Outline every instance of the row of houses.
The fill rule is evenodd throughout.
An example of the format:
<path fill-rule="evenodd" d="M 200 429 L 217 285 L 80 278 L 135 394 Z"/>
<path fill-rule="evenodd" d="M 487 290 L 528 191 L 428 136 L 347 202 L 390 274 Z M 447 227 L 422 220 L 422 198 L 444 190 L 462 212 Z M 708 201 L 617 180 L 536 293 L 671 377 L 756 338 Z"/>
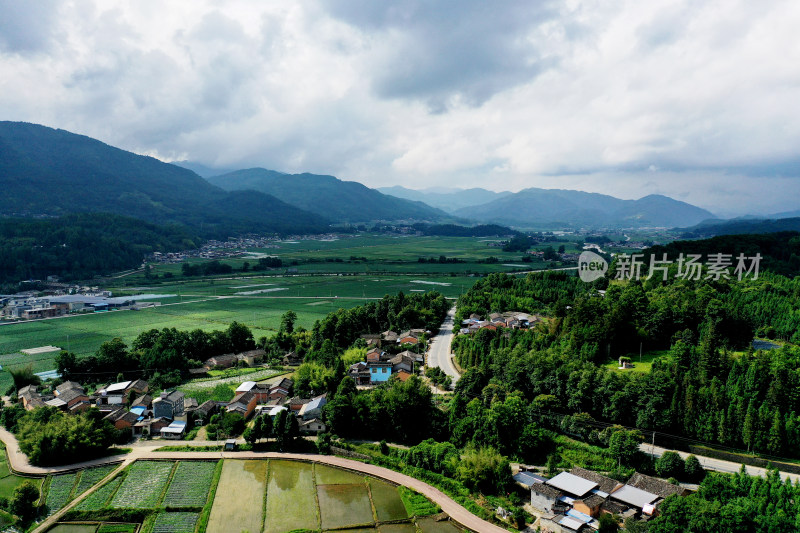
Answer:
<path fill-rule="evenodd" d="M 482 329 L 496 330 L 499 328 L 524 329 L 529 328 L 537 322 L 541 320 L 539 317 L 530 315 L 526 313 L 514 311 L 502 313 L 491 313 L 486 321 L 481 315 L 472 314 L 469 318 L 462 320 L 460 334 L 468 334 L 476 332 Z"/>
<path fill-rule="evenodd" d="M 105 291 L 97 294 L 83 294 L 61 295 L 38 297 L 30 296 L 10 297 L 5 299 L 0 310 L 0 317 L 7 319 L 20 319 L 25 320 L 57 317 L 77 313 L 82 313 L 129 308 L 137 305 L 137 298 L 121 297 L 112 297 L 110 292 Z"/>
<path fill-rule="evenodd" d="M 102 410 L 108 410 L 108 406 L 120 406 L 130 401 L 133 397 L 145 394 L 149 389 L 149 385 L 146 381 L 137 379 L 100 387 L 93 394 L 87 394 L 83 386 L 75 381 L 66 381 L 58 385 L 53 391 L 41 390 L 35 385 L 29 385 L 20 389 L 18 393 L 18 400 L 26 410 L 32 410 L 39 407 L 49 406 L 73 413 L 85 410 L 95 405 Z"/>
<path fill-rule="evenodd" d="M 632 516 L 645 521 L 658 514 L 659 506 L 669 495 L 676 494 L 683 496 L 689 492 L 686 488 L 668 483 L 659 479 L 636 473 L 625 483 L 576 466 L 568 472 L 563 472 L 550 479 L 528 472 L 520 472 L 513 477 L 518 484 L 530 489 L 532 506 L 543 512 L 540 521 L 541 531 L 552 533 L 586 533 L 597 530 L 599 526 L 598 518 L 603 514 L 617 515 L 624 519 Z"/>
<path fill-rule="evenodd" d="M 201 369 L 193 369 L 192 374 L 199 374 L 214 369 L 225 369 L 237 366 L 240 362 L 248 366 L 253 366 L 262 362 L 265 356 L 265 351 L 262 349 L 256 349 L 238 353 L 230 353 L 211 357 L 205 360 Z"/>
<path fill-rule="evenodd" d="M 405 344 L 412 345 L 416 345 L 422 342 L 423 336 L 431 332 L 422 329 L 411 329 L 399 333 L 389 330 L 375 334 L 364 334 L 359 337 L 365 340 L 368 348 L 377 348 L 386 347 L 392 345 L 401 345 Z"/>
<path fill-rule="evenodd" d="M 400 379 L 404 380 L 416 373 L 416 368 L 424 362 L 423 356 L 407 350 L 397 354 L 393 354 L 377 349 L 373 349 L 366 354 L 365 361 L 353 364 L 349 368 L 348 373 L 355 381 L 357 385 L 371 385 L 383 383 L 389 380 L 392 375 L 398 375 Z"/>
<path fill-rule="evenodd" d="M 240 414 L 246 419 L 251 416 L 269 416 L 273 418 L 283 411 L 287 411 L 298 418 L 301 433 L 318 433 L 326 431 L 326 427 L 322 420 L 322 409 L 327 402 L 326 395 L 317 396 L 312 398 L 291 397 L 293 382 L 287 378 L 282 378 L 279 382 L 273 383 L 245 381 L 236 389 L 234 398 L 225 406 L 226 412 L 235 412 Z"/>

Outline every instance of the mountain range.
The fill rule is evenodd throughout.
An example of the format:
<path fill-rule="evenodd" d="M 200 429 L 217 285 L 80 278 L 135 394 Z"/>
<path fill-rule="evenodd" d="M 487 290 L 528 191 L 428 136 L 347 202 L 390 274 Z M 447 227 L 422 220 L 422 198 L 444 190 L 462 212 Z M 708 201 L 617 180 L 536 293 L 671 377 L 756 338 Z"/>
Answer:
<path fill-rule="evenodd" d="M 389 221 L 438 221 L 448 217 L 446 213 L 422 202 L 403 199 L 388 195 L 367 187 L 360 183 L 351 181 L 343 181 L 333 176 L 306 173 L 298 174 L 287 174 L 262 168 L 252 168 L 207 178 L 210 183 L 228 191 L 254 190 L 271 195 L 293 206 L 339 222 L 356 223 L 380 220 Z"/>
<path fill-rule="evenodd" d="M 716 217 L 708 211 L 684 202 L 660 195 L 649 195 L 637 200 L 624 200 L 603 194 L 569 190 L 529 188 L 497 199 L 484 204 L 462 208 L 453 212 L 454 216 L 469 218 L 480 222 L 501 224 L 519 227 L 568 227 L 572 228 L 593 227 L 670 227 L 691 225 Z"/>
<path fill-rule="evenodd" d="M 301 210 L 267 194 L 251 192 L 227 192 L 211 184 L 190 170 L 115 148 L 92 138 L 43 126 L 18 122 L 0 122 L 0 184 L 4 201 L 0 203 L 0 216 L 57 216 L 78 212 L 104 212 L 124 215 L 160 224 L 179 223 L 200 229 L 204 234 L 225 237 L 245 232 L 318 233 L 327 231 L 331 221 L 325 217 Z"/>
<path fill-rule="evenodd" d="M 106 212 L 139 218 L 156 224 L 179 223 L 193 228 L 208 236 L 226 236 L 249 232 L 308 233 L 329 231 L 331 224 L 391 221 L 444 223 L 456 221 L 507 225 L 518 228 L 685 227 L 716 218 L 709 211 L 664 196 L 652 195 L 636 200 L 623 200 L 602 194 L 553 189 L 526 189 L 517 193 L 488 191 L 484 189 L 431 189 L 416 191 L 402 187 L 371 189 L 360 183 L 317 174 L 288 174 L 260 167 L 210 175 L 220 170 L 187 161 L 171 164 L 116 148 L 88 137 L 29 123 L 0 122 L 0 181 L 5 201 L 0 204 L 0 216 L 57 216 L 78 212 Z"/>
<path fill-rule="evenodd" d="M 385 194 L 410 200 L 420 201 L 449 213 L 453 213 L 459 209 L 484 204 L 512 194 L 510 191 L 496 192 L 480 188 L 463 189 L 429 188 L 418 190 L 410 189 L 400 186 L 378 188 L 377 190 Z"/>

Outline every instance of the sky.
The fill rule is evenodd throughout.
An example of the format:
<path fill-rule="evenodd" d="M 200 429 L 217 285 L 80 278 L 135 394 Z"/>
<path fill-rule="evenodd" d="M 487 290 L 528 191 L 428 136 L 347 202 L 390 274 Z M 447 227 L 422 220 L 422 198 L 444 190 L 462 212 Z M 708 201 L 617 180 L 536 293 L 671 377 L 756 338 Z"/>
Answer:
<path fill-rule="evenodd" d="M 371 186 L 450 187 L 516 191 L 528 187 L 576 189 L 628 198 L 663 194 L 704 207 L 719 215 L 764 214 L 797 209 L 800 196 L 800 2 L 789 0 L 510 1 L 453 0 L 349 1 L 135 0 L 38 1 L 0 0 L 0 119 L 33 122 L 94 137 L 115 146 L 168 161 L 187 160 L 221 168 L 263 167 L 281 171 L 331 174 Z"/>

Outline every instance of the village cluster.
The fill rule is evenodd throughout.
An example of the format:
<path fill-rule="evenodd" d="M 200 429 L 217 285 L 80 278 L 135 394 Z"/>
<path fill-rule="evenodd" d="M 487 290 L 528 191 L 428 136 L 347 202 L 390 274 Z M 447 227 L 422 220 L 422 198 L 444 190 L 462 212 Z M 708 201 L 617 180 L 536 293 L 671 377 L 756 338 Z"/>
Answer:
<path fill-rule="evenodd" d="M 252 416 L 276 416 L 282 411 L 288 411 L 297 417 L 300 432 L 313 434 L 324 432 L 327 426 L 321 421 L 322 408 L 326 403 L 326 395 L 307 398 L 292 396 L 293 382 L 286 377 L 275 383 L 245 381 L 238 386 L 232 399 L 226 402 L 208 400 L 199 405 L 197 400 L 176 389 L 162 391 L 157 395 L 151 395 L 149 382 L 139 379 L 98 386 L 94 392 L 88 393 L 82 385 L 74 381 L 65 381 L 52 389 L 29 385 L 18 390 L 18 400 L 27 411 L 46 406 L 77 414 L 94 406 L 119 430 L 129 429 L 133 436 L 162 437 L 168 439 L 183 439 L 191 427 L 205 424 L 218 412 L 236 412 L 246 419 Z M 237 354 L 229 354 L 208 358 L 202 368 L 192 369 L 192 375 L 199 376 L 212 369 L 226 369 L 241 363 L 253 366 L 262 362 L 265 353 L 259 349 Z M 293 354 L 287 354 L 283 361 L 293 366 L 299 363 Z"/>
<path fill-rule="evenodd" d="M 624 518 L 633 517 L 646 521 L 657 515 L 660 504 L 669 496 L 675 494 L 683 496 L 689 493 L 687 488 L 636 472 L 624 483 L 581 467 L 574 467 L 568 472 L 562 472 L 549 479 L 529 471 L 521 471 L 513 476 L 518 485 L 530 491 L 532 507 L 541 513 L 540 522 L 541 530 L 550 533 L 588 533 L 599 529 L 599 518 L 603 513 Z"/>

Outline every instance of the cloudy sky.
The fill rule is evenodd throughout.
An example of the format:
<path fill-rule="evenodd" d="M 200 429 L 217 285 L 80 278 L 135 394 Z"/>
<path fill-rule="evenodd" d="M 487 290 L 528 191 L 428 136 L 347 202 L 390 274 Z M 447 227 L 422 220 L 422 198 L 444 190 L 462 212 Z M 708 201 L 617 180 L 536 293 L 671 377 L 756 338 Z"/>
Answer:
<path fill-rule="evenodd" d="M 185 159 L 223 168 L 264 167 L 289 172 L 329 173 L 375 187 L 399 184 L 409 187 L 482 187 L 495 190 L 517 190 L 528 187 L 574 188 L 632 199 L 656 192 L 703 206 L 719 214 L 767 213 L 798 208 L 800 193 L 800 3 L 795 0 L 725 1 L 692 0 L 515 2 L 408 0 L 393 3 L 370 0 L 338 1 L 105 1 L 0 0 L 0 119 L 35 122 L 95 137 L 112 145 L 167 160 Z"/>

